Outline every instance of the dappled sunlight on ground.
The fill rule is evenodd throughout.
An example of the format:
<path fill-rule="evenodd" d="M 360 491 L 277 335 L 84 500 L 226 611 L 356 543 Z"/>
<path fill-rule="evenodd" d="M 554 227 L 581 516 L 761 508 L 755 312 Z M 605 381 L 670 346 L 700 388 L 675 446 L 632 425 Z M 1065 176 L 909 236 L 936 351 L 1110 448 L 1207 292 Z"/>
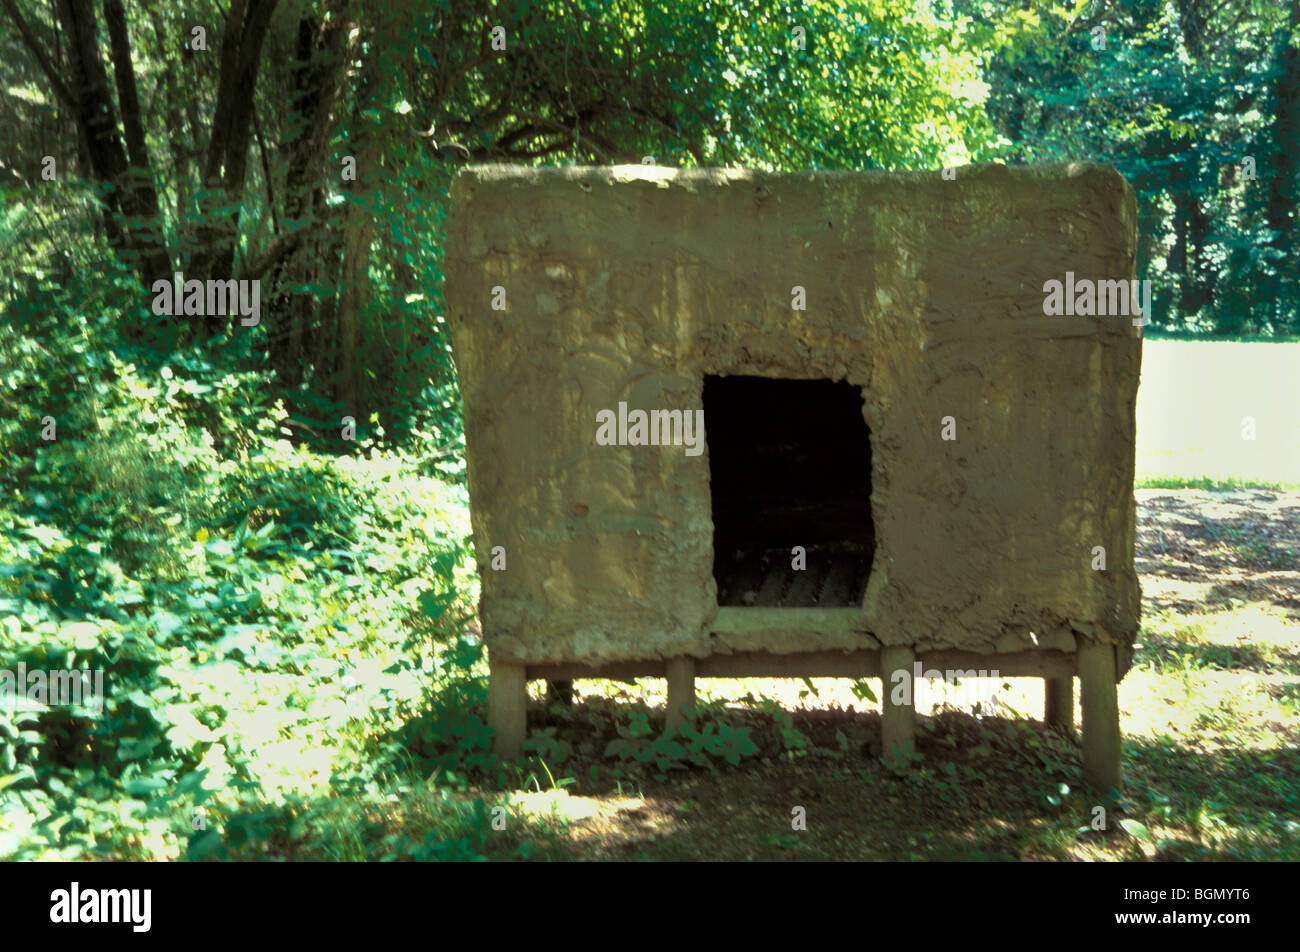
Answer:
<path fill-rule="evenodd" d="M 1105 807 L 1106 829 L 1096 829 L 1097 797 L 1080 790 L 1077 745 L 1043 728 L 1044 682 L 1038 678 L 975 679 L 984 693 L 996 688 L 996 707 L 972 704 L 972 684 L 923 683 L 918 693 L 920 759 L 900 770 L 881 765 L 878 747 L 880 705 L 862 694 L 863 684 L 878 696 L 881 681 L 836 679 L 699 679 L 699 702 L 767 739 L 762 756 L 714 771 L 673 766 L 665 772 L 631 770 L 612 780 L 600 737 L 569 768 L 581 795 L 567 799 L 585 815 L 564 827 L 569 842 L 579 857 L 663 859 L 1029 859 L 1122 860 L 1295 857 L 1300 838 L 1294 804 L 1300 761 L 1300 587 L 1294 555 L 1300 548 L 1300 492 L 1139 491 L 1138 560 L 1144 595 L 1144 617 L 1132 667 L 1118 688 L 1125 743 L 1125 797 Z M 635 682 L 577 681 L 578 708 L 553 724 L 617 723 L 621 711 L 663 706 L 663 680 L 649 677 Z M 783 751 L 770 745 L 783 710 L 808 743 Z M 806 810 L 807 830 L 791 827 L 795 809 Z M 606 779 L 592 782 L 585 774 L 592 764 Z M 533 697 L 541 703 L 545 685 L 535 684 Z"/>

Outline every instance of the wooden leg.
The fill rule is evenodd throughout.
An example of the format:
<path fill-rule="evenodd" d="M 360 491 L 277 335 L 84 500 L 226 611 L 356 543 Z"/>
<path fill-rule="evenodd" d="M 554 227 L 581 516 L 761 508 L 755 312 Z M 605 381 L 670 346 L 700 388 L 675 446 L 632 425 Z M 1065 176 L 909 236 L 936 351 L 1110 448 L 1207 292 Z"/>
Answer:
<path fill-rule="evenodd" d="M 1070 735 L 1074 734 L 1074 693 L 1073 676 L 1068 677 L 1045 678 L 1045 721 L 1047 725 Z"/>
<path fill-rule="evenodd" d="M 882 696 L 882 755 L 887 757 L 900 752 L 914 743 L 915 731 L 915 698 L 914 669 L 915 655 L 911 647 L 883 647 L 881 652 Z M 906 703 L 895 703 L 895 691 L 901 692 Z M 901 678 L 896 672 L 902 672 L 905 677 Z"/>
<path fill-rule="evenodd" d="M 489 655 L 489 725 L 496 730 L 494 750 L 502 760 L 512 761 L 522 757 L 526 731 L 527 682 L 525 665 L 498 660 Z"/>
<path fill-rule="evenodd" d="M 1097 793 L 1107 794 L 1121 785 L 1121 740 L 1118 711 L 1115 649 L 1113 645 L 1084 642 L 1078 646 L 1078 660 L 1083 729 L 1082 745 L 1085 783 Z"/>
<path fill-rule="evenodd" d="M 683 712 L 683 708 L 691 709 L 695 708 L 695 664 L 694 659 L 687 657 L 669 659 L 666 664 L 667 696 L 666 727 L 671 729 L 682 726 L 689 719 Z"/>
<path fill-rule="evenodd" d="M 547 700 L 548 706 L 557 704 L 568 708 L 573 702 L 573 680 L 549 680 L 547 684 L 548 695 Z"/>

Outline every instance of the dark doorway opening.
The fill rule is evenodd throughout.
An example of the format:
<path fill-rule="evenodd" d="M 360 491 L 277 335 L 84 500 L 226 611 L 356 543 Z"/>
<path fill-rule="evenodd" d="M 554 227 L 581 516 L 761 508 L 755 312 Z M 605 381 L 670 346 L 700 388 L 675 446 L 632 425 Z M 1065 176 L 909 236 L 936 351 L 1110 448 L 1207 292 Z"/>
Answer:
<path fill-rule="evenodd" d="M 860 388 L 842 382 L 734 376 L 706 376 L 703 393 L 714 527 L 714 574 L 721 606 L 841 607 L 861 604 L 876 544 L 871 512 L 871 435 L 862 414 L 863 397 Z M 795 545 L 806 551 L 806 569 L 793 566 Z"/>

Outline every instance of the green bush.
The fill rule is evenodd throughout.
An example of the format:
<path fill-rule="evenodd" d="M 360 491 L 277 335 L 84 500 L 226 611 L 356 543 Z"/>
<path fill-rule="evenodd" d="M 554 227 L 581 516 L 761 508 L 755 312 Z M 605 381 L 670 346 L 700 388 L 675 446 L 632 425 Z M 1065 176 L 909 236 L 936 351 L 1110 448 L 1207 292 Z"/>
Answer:
<path fill-rule="evenodd" d="M 93 855 L 152 856 L 239 833 L 245 814 L 276 809 L 287 794 L 344 777 L 399 772 L 406 754 L 394 744 L 375 747 L 373 739 L 423 711 L 439 740 L 453 739 L 482 699 L 482 673 L 472 674 L 479 646 L 460 637 L 475 588 L 465 489 L 435 478 L 413 452 L 365 443 L 357 455 L 325 455 L 288 442 L 284 408 L 259 402 L 253 375 L 220 369 L 193 351 L 163 354 L 121 339 L 112 316 L 131 313 L 118 285 L 58 288 L 35 280 L 9 306 L 15 318 L 0 341 L 4 365 L 3 464 L 0 468 L 0 668 L 87 668 L 104 671 L 104 709 L 54 708 L 36 713 L 0 710 L 0 855 L 26 858 Z M 56 440 L 40 439 L 44 416 L 56 417 Z M 73 300 L 83 300 L 96 321 L 73 314 Z M 212 826 L 204 830 L 198 807 L 211 808 Z M 482 733 L 469 746 L 486 747 Z"/>

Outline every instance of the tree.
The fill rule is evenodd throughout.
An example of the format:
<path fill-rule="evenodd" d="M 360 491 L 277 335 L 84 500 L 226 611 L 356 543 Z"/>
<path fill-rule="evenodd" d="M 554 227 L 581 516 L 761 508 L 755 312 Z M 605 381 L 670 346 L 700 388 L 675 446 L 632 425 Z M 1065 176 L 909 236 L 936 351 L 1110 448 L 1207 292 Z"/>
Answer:
<path fill-rule="evenodd" d="M 743 164 L 769 168 L 935 167 L 992 154 L 995 133 L 983 110 L 979 43 L 996 42 L 994 32 L 975 36 L 963 18 L 943 18 L 926 7 L 861 0 L 720 3 L 715 0 L 532 0 L 365 4 L 344 0 L 196 0 L 101 0 L 102 21 L 89 0 L 57 0 L 58 16 L 36 0 L 0 0 L 0 20 L 16 29 L 22 55 L 0 66 L 11 86 L 39 74 L 56 95 L 51 117 L 62 149 L 86 154 L 81 169 L 107 196 L 103 227 L 119 255 L 136 269 L 143 291 L 176 268 L 198 280 L 236 277 L 263 282 L 263 325 L 237 335 L 226 317 L 167 318 L 178 332 L 227 339 L 267 371 L 302 423 L 319 430 L 345 407 L 363 422 L 374 412 L 412 422 L 432 400 L 444 411 L 453 377 L 448 344 L 437 318 L 441 289 L 439 226 L 452 177 L 465 161 L 637 163 L 647 154 L 663 165 Z M 191 36 L 205 28 L 207 49 Z"/>

